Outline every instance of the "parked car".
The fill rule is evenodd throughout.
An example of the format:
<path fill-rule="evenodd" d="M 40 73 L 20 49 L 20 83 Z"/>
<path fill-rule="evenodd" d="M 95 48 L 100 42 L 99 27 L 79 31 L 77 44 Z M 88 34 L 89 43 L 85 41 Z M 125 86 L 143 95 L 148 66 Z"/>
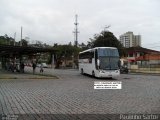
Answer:
<path fill-rule="evenodd" d="M 37 64 L 37 67 L 41 67 L 42 64 L 43 67 L 44 68 L 48 68 L 47 64 L 45 63 L 41 63 L 41 64 Z"/>
<path fill-rule="evenodd" d="M 46 63 L 42 63 L 43 68 L 48 68 L 48 67 Z"/>
<path fill-rule="evenodd" d="M 129 71 L 127 66 L 121 66 L 120 68 L 120 72 L 121 74 L 124 73 L 128 74 Z"/>
<path fill-rule="evenodd" d="M 42 64 L 37 64 L 37 67 L 40 67 L 41 65 Z"/>

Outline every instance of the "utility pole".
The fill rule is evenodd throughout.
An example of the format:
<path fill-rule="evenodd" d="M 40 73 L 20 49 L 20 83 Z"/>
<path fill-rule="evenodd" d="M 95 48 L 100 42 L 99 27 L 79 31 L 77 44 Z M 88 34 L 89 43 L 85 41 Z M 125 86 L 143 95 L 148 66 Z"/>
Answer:
<path fill-rule="evenodd" d="M 20 46 L 22 46 L 22 29 L 23 29 L 21 25 L 21 37 Z"/>
<path fill-rule="evenodd" d="M 75 24 L 75 29 L 73 33 L 74 33 L 74 42 L 76 43 L 74 43 L 77 48 L 78 44 L 78 32 L 79 34 L 78 27 L 78 23 L 79 25 L 78 20 L 78 15 L 76 13 L 75 17 L 75 21 L 74 26 Z"/>

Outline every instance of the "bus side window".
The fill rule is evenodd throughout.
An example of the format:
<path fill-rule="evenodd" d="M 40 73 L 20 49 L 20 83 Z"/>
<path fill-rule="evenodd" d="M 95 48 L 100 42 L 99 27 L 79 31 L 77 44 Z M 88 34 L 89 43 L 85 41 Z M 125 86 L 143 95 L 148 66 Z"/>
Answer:
<path fill-rule="evenodd" d="M 89 63 L 92 63 L 92 58 L 89 58 Z"/>
<path fill-rule="evenodd" d="M 94 51 L 91 51 L 90 54 L 89 59 L 89 63 L 92 63 L 92 58 L 94 58 Z"/>
<path fill-rule="evenodd" d="M 94 58 L 94 51 L 92 51 L 91 54 L 91 58 Z"/>

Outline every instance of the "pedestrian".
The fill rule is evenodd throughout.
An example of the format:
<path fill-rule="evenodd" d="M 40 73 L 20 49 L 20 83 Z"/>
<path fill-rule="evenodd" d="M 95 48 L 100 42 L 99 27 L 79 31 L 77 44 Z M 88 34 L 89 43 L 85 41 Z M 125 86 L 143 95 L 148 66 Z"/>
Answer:
<path fill-rule="evenodd" d="M 36 64 L 34 61 L 32 65 L 33 69 L 33 74 L 35 74 Z"/>
<path fill-rule="evenodd" d="M 24 73 L 24 62 L 21 62 L 20 67 L 21 72 Z"/>
<path fill-rule="evenodd" d="M 13 73 L 15 69 L 15 65 L 14 62 L 11 62 L 10 69 Z"/>
<path fill-rule="evenodd" d="M 65 62 L 63 60 L 62 65 L 63 70 L 65 67 Z"/>
<path fill-rule="evenodd" d="M 40 73 L 43 73 L 44 69 L 43 71 L 43 64 L 41 63 L 40 69 Z"/>

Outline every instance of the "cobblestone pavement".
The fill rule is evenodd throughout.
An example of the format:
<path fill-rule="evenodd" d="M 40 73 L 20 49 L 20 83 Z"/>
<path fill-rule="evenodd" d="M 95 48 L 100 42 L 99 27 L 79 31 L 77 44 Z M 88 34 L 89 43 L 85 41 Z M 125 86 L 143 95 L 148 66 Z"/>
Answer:
<path fill-rule="evenodd" d="M 53 75 L 57 75 L 60 79 L 39 79 L 41 80 L 33 79 L 0 79 L 0 114 L 37 114 L 35 115 L 42 114 L 104 114 L 109 113 L 107 114 L 141 113 L 147 114 L 154 113 L 160 113 L 160 76 L 138 75 L 129 75 L 123 74 L 119 77 L 114 79 L 97 79 L 87 76 L 80 75 L 77 70 L 61 70 L 45 69 L 44 73 L 49 73 Z M 122 90 L 94 90 L 94 81 L 115 81 L 122 81 Z"/>

